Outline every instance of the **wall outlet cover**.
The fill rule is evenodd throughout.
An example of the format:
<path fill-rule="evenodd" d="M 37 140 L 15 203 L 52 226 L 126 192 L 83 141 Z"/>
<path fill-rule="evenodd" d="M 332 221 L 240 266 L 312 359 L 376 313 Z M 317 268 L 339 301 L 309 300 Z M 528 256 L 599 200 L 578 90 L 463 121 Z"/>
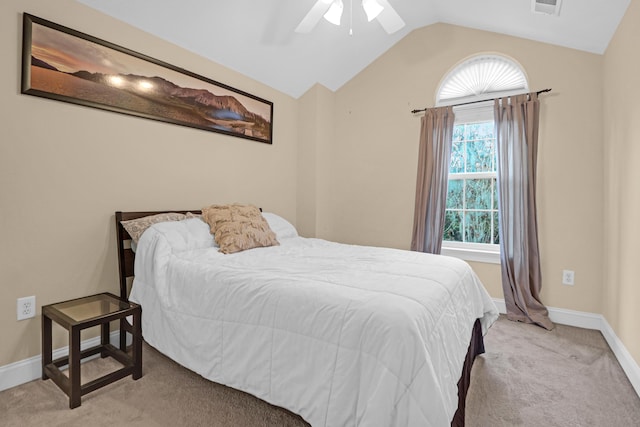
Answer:
<path fill-rule="evenodd" d="M 35 296 L 31 296 L 27 297 L 17 298 L 17 320 L 22 320 L 35 317 L 36 307 L 36 300 Z"/>

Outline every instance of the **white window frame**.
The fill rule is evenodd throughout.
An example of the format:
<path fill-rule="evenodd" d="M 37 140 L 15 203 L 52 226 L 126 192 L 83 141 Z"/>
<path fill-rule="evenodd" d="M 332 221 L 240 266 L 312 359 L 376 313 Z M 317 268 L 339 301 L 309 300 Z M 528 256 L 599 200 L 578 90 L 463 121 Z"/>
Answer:
<path fill-rule="evenodd" d="M 470 261 L 499 264 L 500 262 L 500 244 L 491 244 L 447 241 L 443 240 L 441 254 L 455 257 Z M 486 101 L 473 104 L 454 107 L 455 119 L 454 126 L 465 123 L 493 120 L 493 101 Z M 466 176 L 470 178 L 495 177 L 493 173 L 467 173 L 469 174 L 459 175 L 462 179 Z"/>

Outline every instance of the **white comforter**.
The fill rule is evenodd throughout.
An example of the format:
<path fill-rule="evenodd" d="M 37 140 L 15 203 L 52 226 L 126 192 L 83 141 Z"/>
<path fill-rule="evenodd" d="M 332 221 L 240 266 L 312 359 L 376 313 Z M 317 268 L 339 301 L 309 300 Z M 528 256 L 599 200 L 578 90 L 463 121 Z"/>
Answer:
<path fill-rule="evenodd" d="M 137 249 L 134 283 L 130 299 L 143 305 L 142 326 L 145 340 L 163 353 L 206 378 L 250 393 L 299 414 L 313 426 L 448 426 L 457 408 L 457 386 L 475 319 L 480 317 L 484 332 L 498 316 L 495 306 L 471 268 L 459 259 L 399 250 L 348 245 L 298 237 L 295 232 L 277 232 L 281 246 L 255 249 L 229 255 L 219 254 L 205 224 L 199 219 L 157 224 L 144 232 Z M 273 229 L 282 218 L 265 214 Z"/>

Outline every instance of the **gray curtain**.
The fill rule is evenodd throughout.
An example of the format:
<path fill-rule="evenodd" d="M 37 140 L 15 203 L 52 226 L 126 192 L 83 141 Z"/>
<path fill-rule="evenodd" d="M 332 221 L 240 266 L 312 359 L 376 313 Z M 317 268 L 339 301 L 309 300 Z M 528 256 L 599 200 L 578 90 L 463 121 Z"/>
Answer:
<path fill-rule="evenodd" d="M 453 107 L 428 108 L 421 120 L 421 127 L 419 147 L 418 169 L 411 250 L 439 254 L 441 250 L 444 227 L 449 165 L 450 161 L 454 119 Z"/>
<path fill-rule="evenodd" d="M 536 176 L 539 116 L 539 102 L 536 92 L 507 98 L 496 99 L 494 105 L 494 114 L 498 155 L 498 184 L 499 222 L 502 282 L 507 311 L 507 317 L 512 320 L 535 324 L 550 330 L 555 327 L 548 317 L 548 311 L 540 300 L 541 277 L 536 206 Z"/>

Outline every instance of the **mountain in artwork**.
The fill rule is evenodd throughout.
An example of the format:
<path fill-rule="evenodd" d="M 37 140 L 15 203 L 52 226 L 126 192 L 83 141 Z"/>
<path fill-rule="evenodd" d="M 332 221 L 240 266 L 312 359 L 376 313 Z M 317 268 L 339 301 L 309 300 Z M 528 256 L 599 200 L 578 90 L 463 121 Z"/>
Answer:
<path fill-rule="evenodd" d="M 190 125 L 194 125 L 262 139 L 269 139 L 271 130 L 269 121 L 260 115 L 250 111 L 233 95 L 216 95 L 205 89 L 197 89 L 179 86 L 164 78 L 156 76 L 150 77 L 133 74 L 116 74 L 94 73 L 83 70 L 70 73 L 65 73 L 33 55 L 30 62 L 32 66 L 61 73 L 58 76 L 65 75 L 96 84 L 93 91 L 80 88 L 81 84 L 66 80 L 63 85 L 71 97 L 80 98 L 79 93 L 93 101 L 154 116 L 158 116 Z M 56 81 L 65 79 L 56 76 Z"/>

